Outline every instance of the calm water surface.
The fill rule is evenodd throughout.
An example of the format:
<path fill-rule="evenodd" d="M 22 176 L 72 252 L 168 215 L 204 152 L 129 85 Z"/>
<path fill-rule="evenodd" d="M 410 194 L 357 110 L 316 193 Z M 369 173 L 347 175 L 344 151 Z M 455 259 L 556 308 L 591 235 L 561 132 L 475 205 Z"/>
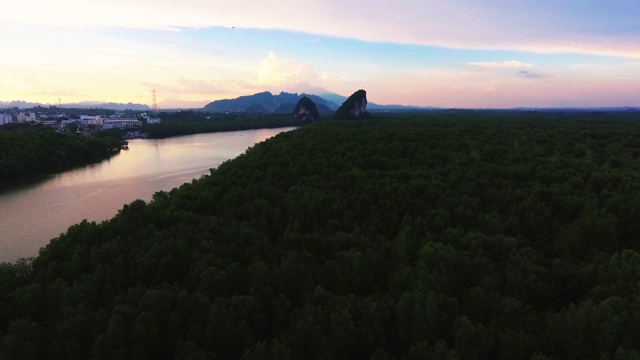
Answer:
<path fill-rule="evenodd" d="M 129 141 L 129 149 L 101 163 L 56 175 L 42 182 L 6 192 L 0 194 L 0 261 L 14 261 L 22 257 L 36 256 L 40 248 L 65 231 L 68 227 L 85 219 L 98 222 L 111 218 L 126 204 L 138 199 L 149 201 L 155 192 L 174 188 L 201 176 L 224 161 L 235 157 L 256 143 L 293 128 L 280 128 L 204 134 L 157 140 L 138 139 Z"/>

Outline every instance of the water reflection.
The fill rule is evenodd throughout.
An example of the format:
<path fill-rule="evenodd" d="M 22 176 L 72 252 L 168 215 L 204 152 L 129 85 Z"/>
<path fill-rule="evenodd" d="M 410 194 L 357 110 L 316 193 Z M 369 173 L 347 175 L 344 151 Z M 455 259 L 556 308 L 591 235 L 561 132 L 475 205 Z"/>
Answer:
<path fill-rule="evenodd" d="M 129 142 L 129 149 L 102 163 L 66 172 L 52 177 L 42 182 L 11 190 L 0 195 L 0 261 L 14 261 L 19 258 L 36 255 L 39 248 L 74 224 L 85 219 L 98 222 L 112 217 L 123 205 L 137 199 L 150 200 L 154 192 L 162 190 L 169 190 L 204 174 L 224 161 L 237 156 L 256 143 L 293 128 L 281 128 L 195 135 L 157 140 L 136 139 Z"/>

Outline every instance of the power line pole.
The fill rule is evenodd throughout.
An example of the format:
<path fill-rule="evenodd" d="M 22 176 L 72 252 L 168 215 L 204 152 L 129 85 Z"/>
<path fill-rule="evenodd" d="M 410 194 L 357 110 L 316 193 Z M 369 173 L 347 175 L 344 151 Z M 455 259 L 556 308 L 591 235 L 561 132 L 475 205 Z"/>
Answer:
<path fill-rule="evenodd" d="M 157 111 L 158 109 L 156 98 L 156 93 L 154 88 L 152 91 L 152 107 L 153 111 Z"/>

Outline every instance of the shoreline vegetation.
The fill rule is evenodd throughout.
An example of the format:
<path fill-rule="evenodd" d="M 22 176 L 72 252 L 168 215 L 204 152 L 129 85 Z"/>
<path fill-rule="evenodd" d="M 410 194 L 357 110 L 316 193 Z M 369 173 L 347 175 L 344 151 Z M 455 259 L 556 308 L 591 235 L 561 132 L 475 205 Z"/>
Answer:
<path fill-rule="evenodd" d="M 123 131 L 118 130 L 107 130 L 96 132 L 89 136 L 83 136 L 78 134 L 57 132 L 53 129 L 42 125 L 16 124 L 0 126 L 0 189 L 22 181 L 29 181 L 49 175 L 98 162 L 117 154 L 125 144 Z"/>
<path fill-rule="evenodd" d="M 205 112 L 193 111 L 179 111 L 179 112 L 163 114 L 161 124 L 151 124 L 143 126 L 143 132 L 147 133 L 149 138 L 161 138 L 202 133 L 221 132 L 285 127 L 298 126 L 303 124 L 291 114 L 229 114 L 219 113 L 213 114 Z"/>
<path fill-rule="evenodd" d="M 465 113 L 378 115 L 366 121 L 320 121 L 258 144 L 199 179 L 167 192 L 157 192 L 149 203 L 138 200 L 124 206 L 115 217 L 99 224 L 83 221 L 53 240 L 34 258 L 0 265 L 0 350 L 8 358 L 198 358 L 294 359 L 331 358 L 422 359 L 426 358 L 477 359 L 623 359 L 640 357 L 640 221 L 640 131 L 638 114 Z"/>
<path fill-rule="evenodd" d="M 14 187 L 25 182 L 32 182 L 50 175 L 99 162 L 108 158 L 127 148 L 126 135 L 124 131 L 116 129 L 97 131 L 88 136 L 83 136 L 67 132 L 58 132 L 46 126 L 25 124 L 12 124 L 0 127 L 0 190 Z M 292 116 L 280 115 L 214 115 L 193 111 L 180 111 L 166 116 L 162 124 L 145 125 L 142 130 L 148 138 L 163 138 L 201 133 L 218 132 L 299 126 L 300 122 Z"/>

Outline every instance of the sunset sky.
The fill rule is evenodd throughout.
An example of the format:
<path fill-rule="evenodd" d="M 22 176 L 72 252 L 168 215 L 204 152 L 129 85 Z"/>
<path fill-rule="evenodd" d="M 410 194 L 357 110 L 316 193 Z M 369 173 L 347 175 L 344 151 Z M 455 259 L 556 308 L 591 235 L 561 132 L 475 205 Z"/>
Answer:
<path fill-rule="evenodd" d="M 200 107 L 210 101 L 261 92 L 332 92 L 347 96 L 359 89 L 367 90 L 368 99 L 375 103 L 468 108 L 640 106 L 640 0 L 482 0 L 369 1 L 351 0 L 294 1 L 202 0 L 21 0 L 4 3 L 0 12 L 0 101 L 20 100 L 50 104 L 95 101 L 151 104 L 151 90 L 155 88 L 160 108 L 180 106 Z"/>

